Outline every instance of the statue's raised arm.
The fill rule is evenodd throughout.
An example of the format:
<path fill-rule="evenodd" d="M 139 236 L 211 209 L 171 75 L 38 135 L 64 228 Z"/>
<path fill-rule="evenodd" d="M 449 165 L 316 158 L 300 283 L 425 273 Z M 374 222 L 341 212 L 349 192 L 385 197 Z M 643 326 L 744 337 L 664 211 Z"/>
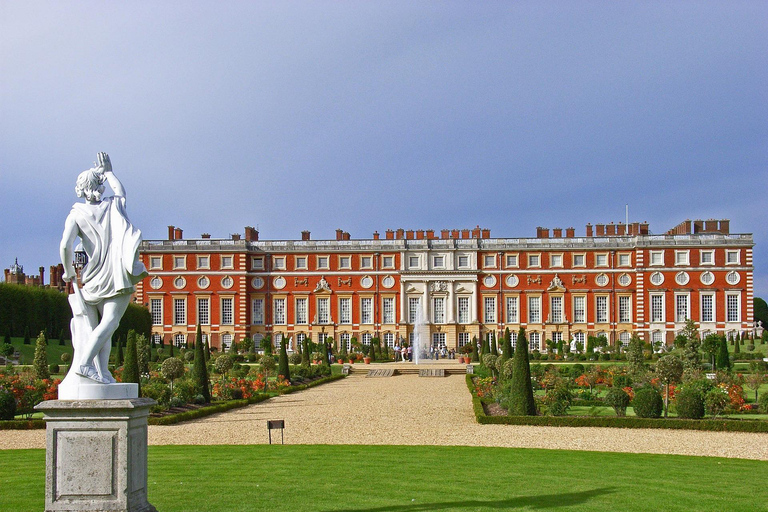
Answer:
<path fill-rule="evenodd" d="M 125 197 L 125 190 L 122 184 L 115 175 L 113 171 L 110 159 L 107 153 L 101 151 L 97 156 L 97 168 L 101 174 L 102 174 L 112 190 L 115 196 L 120 197 Z"/>

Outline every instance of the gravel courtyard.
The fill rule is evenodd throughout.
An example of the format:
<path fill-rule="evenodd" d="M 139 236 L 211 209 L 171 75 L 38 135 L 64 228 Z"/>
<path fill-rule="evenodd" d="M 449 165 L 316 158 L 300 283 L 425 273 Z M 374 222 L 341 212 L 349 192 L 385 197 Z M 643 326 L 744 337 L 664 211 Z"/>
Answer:
<path fill-rule="evenodd" d="M 366 378 L 358 373 L 345 379 L 300 392 L 274 398 L 262 403 L 178 425 L 149 427 L 149 444 L 154 445 L 179 444 L 259 444 L 268 442 L 267 419 L 284 419 L 286 444 L 361 444 L 493 446 L 714 456 L 768 460 L 768 434 L 631 429 L 586 428 L 496 425 L 480 425 L 475 423 L 469 395 L 463 375 L 440 378 L 420 378 L 414 375 L 403 375 L 387 378 Z M 45 447 L 45 432 L 39 431 L 0 431 L 0 449 Z M 273 439 L 279 441 L 279 431 L 273 431 Z"/>

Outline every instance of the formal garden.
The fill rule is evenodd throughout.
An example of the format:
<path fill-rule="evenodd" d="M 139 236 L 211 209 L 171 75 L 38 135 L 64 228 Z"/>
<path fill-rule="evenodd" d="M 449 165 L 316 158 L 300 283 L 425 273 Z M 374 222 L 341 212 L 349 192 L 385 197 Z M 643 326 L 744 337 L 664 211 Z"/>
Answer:
<path fill-rule="evenodd" d="M 589 337 L 589 353 L 566 354 L 564 360 L 585 362 L 558 363 L 546 362 L 530 357 L 524 329 L 519 332 L 514 354 L 508 330 L 499 343 L 501 351 L 492 338 L 483 342 L 478 357 L 481 362 L 466 380 L 473 397 L 477 419 L 482 423 L 537 424 L 579 426 L 583 425 L 652 428 L 679 428 L 768 432 L 768 365 L 750 339 L 745 351 L 740 351 L 740 340 L 710 334 L 702 340 L 690 322 L 668 351 L 656 351 L 638 338 L 633 338 L 626 347 L 611 350 L 611 354 L 619 354 L 620 363 L 609 360 L 604 340 Z M 764 339 L 757 342 L 764 347 Z"/>

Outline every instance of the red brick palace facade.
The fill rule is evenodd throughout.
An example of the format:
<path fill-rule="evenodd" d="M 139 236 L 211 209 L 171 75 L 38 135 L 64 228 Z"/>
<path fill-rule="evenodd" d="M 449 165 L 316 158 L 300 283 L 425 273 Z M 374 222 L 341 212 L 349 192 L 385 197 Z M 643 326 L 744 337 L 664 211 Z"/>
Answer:
<path fill-rule="evenodd" d="M 302 240 L 259 240 L 258 231 L 247 226 L 244 236 L 234 235 L 228 239 L 184 239 L 180 228 L 169 227 L 169 239 L 144 241 L 140 253 L 150 275 L 138 285 L 136 300 L 149 308 L 153 319 L 153 335 L 181 344 L 194 335 L 198 322 L 214 347 L 250 336 L 257 341 L 268 332 L 278 341 L 290 338 L 290 348 L 307 335 L 316 340 L 325 335 L 347 344 L 353 336 L 365 344 L 375 335 L 391 345 L 418 332 L 433 342 L 456 348 L 488 332 L 526 328 L 532 349 L 546 350 L 545 340 L 586 341 L 586 336 L 604 334 L 611 343 L 627 343 L 634 332 L 647 341 L 670 343 L 689 318 L 695 321 L 701 333 L 742 333 L 753 329 L 753 239 L 751 234 L 731 234 L 727 220 L 685 221 L 663 235 L 650 234 L 647 223 L 586 225 L 586 236 L 576 237 L 573 229 L 538 229 L 536 238 L 491 238 L 489 229 L 426 231 L 387 230 L 384 236 L 374 233 L 372 239 L 354 239 L 339 229 L 335 240 L 311 240 L 309 232 L 302 232 Z"/>

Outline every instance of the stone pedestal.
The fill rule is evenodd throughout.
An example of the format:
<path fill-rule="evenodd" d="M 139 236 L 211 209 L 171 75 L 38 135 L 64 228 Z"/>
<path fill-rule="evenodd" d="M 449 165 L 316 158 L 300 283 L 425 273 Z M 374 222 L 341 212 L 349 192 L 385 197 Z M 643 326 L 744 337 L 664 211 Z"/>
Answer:
<path fill-rule="evenodd" d="M 119 400 L 55 400 L 43 402 L 34 408 L 44 413 L 47 431 L 45 512 L 101 511 L 108 512 L 157 512 L 147 501 L 147 419 L 150 407 L 157 402 L 147 398 Z"/>

